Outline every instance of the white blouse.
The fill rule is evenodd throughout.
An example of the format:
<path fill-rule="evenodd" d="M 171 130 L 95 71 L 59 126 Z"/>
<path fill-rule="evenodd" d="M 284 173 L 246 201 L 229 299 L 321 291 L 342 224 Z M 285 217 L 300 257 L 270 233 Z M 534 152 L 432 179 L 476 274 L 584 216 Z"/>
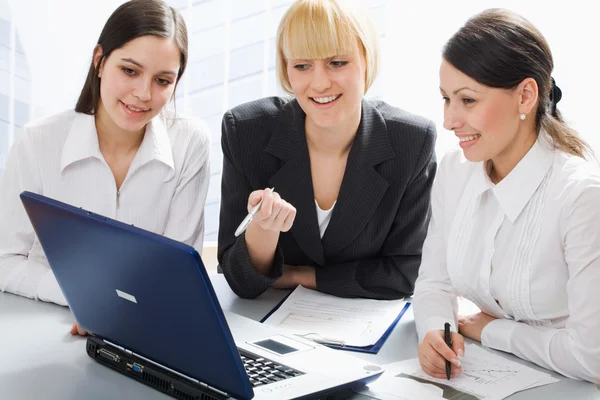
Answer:
<path fill-rule="evenodd" d="M 315 198 L 316 209 L 318 221 L 320 236 L 322 238 L 326 230 L 331 219 L 331 215 L 334 208 L 336 202 L 335 201 L 329 210 L 325 210 L 321 209 L 316 199 Z"/>
<path fill-rule="evenodd" d="M 482 332 L 482 345 L 508 352 L 569 377 L 595 381 L 600 380 L 600 175 L 596 167 L 582 159 L 552 148 L 542 133 L 536 143 L 508 176 L 496 185 L 491 182 L 481 163 L 468 162 L 460 150 L 444 156 L 432 190 L 432 218 L 423 250 L 422 262 L 415 290 L 415 316 L 420 340 L 429 330 L 442 330 L 445 322 L 450 322 L 456 332 L 457 295 L 471 300 L 484 312 L 499 318 L 486 326 Z"/>
<path fill-rule="evenodd" d="M 177 116 L 175 120 L 166 118 L 164 113 L 157 116 L 147 125 L 146 134 L 118 192 L 114 177 L 99 148 L 94 117 L 71 110 L 26 126 L 12 148 L 0 186 L 0 290 L 24 296 L 67 305 L 19 198 L 21 191 L 29 191 L 47 196 L 91 211 L 186 243 L 201 251 L 203 239 L 204 221 L 203 211 L 209 183 L 209 163 L 210 135 L 205 124 L 200 121 Z"/>

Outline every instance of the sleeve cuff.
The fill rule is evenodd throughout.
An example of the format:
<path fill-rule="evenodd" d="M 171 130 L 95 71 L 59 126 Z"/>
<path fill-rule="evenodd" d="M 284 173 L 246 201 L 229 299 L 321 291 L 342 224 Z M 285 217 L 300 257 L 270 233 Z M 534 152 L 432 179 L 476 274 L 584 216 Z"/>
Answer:
<path fill-rule="evenodd" d="M 431 316 L 422 321 L 417 322 L 417 328 L 419 343 L 422 341 L 427 332 L 434 330 L 444 330 L 445 323 L 450 323 L 452 333 L 453 332 L 458 332 L 456 322 L 453 317 L 447 318 L 440 316 Z"/>
<path fill-rule="evenodd" d="M 11 264 L 2 266 L 9 271 L 6 275 L 5 280 L 5 285 L 0 290 L 29 298 L 37 299 L 38 289 L 43 278 L 51 270 L 47 264 L 36 262 L 30 259 L 18 257 L 14 257 Z"/>
<path fill-rule="evenodd" d="M 256 271 L 250 260 L 250 256 L 245 241 L 245 235 L 241 235 L 233 246 L 228 250 L 228 254 L 223 259 L 222 268 L 225 276 L 234 292 L 239 296 L 245 298 L 254 298 L 258 296 L 268 289 L 275 281 L 281 277 L 283 273 L 284 257 L 283 253 L 279 245 L 277 245 L 273 261 L 271 273 L 267 276 L 261 274 Z"/>
<path fill-rule="evenodd" d="M 512 352 L 511 349 L 512 336 L 514 331 L 517 327 L 518 323 L 512 320 L 502 319 L 496 319 L 485 326 L 481 334 L 481 344 L 487 347 L 506 352 Z"/>
<path fill-rule="evenodd" d="M 57 281 L 52 271 L 53 270 L 49 270 L 42 278 L 38 286 L 37 295 L 38 299 L 47 302 L 51 302 L 62 306 L 66 306 L 68 305 L 65 298 L 63 293 L 59 286 Z"/>

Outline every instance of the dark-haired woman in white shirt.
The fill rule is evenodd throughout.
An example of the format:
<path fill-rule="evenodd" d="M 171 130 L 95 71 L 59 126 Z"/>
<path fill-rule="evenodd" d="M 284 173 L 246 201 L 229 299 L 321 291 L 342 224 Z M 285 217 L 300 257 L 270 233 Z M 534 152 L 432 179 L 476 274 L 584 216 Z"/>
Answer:
<path fill-rule="evenodd" d="M 203 211 L 209 183 L 209 134 L 204 124 L 199 121 L 179 116 L 165 109 L 187 64 L 187 33 L 185 24 L 178 12 L 159 0 L 125 2 L 109 18 L 95 48 L 88 76 L 75 109 L 26 125 L 12 148 L 0 186 L 0 290 L 40 300 L 67 305 L 19 199 L 21 191 L 31 191 L 179 240 L 201 250 L 203 238 Z M 72 333 L 79 332 L 76 325 Z"/>
<path fill-rule="evenodd" d="M 423 370 L 435 377 L 445 378 L 445 360 L 452 361 L 452 375 L 461 374 L 460 359 L 464 351 L 463 336 L 480 342 L 485 346 L 508 352 L 569 377 L 596 382 L 600 379 L 600 194 L 600 178 L 597 167 L 583 158 L 591 153 L 587 144 L 563 122 L 556 105 L 563 95 L 551 77 L 553 62 L 549 47 L 540 32 L 521 16 L 502 10 L 488 10 L 471 18 L 445 45 L 440 73 L 440 87 L 444 103 L 444 126 L 458 137 L 462 149 L 444 157 L 432 190 L 432 215 L 415 292 L 415 316 L 420 339 L 419 358 Z M 469 299 L 482 310 L 476 314 L 457 318 L 457 295 Z M 447 321 L 453 326 L 453 349 L 445 346 L 442 329 Z"/>

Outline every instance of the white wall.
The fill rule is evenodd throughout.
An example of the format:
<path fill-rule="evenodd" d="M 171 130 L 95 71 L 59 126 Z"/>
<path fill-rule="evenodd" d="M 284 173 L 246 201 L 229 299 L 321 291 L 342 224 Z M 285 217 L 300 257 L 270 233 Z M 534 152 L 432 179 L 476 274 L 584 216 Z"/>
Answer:
<path fill-rule="evenodd" d="M 17 26 L 22 46 L 27 58 L 31 74 L 31 95 L 34 105 L 30 118 L 35 119 L 74 107 L 85 78 L 94 47 L 105 22 L 115 8 L 124 2 L 123 0 L 103 0 L 99 1 L 79 0 L 8 0 L 8 6 L 12 12 L 13 22 Z"/>
<path fill-rule="evenodd" d="M 487 8 L 502 7 L 520 13 L 532 22 L 542 33 L 549 43 L 555 60 L 554 76 L 564 95 L 558 106 L 566 120 L 593 146 L 596 152 L 600 154 L 600 138 L 598 134 L 597 109 L 600 82 L 598 78 L 600 65 L 600 51 L 597 42 L 599 38 L 597 16 L 592 10 L 594 3 L 581 0 L 558 1 L 536 0 L 487 0 L 427 1 L 407 2 L 389 0 L 395 9 L 387 14 L 388 35 L 385 45 L 384 98 L 391 103 L 435 120 L 438 128 L 438 138 L 437 150 L 440 155 L 458 145 L 453 133 L 443 130 L 442 100 L 439 91 L 438 71 L 441 60 L 441 49 L 448 38 L 471 16 Z"/>

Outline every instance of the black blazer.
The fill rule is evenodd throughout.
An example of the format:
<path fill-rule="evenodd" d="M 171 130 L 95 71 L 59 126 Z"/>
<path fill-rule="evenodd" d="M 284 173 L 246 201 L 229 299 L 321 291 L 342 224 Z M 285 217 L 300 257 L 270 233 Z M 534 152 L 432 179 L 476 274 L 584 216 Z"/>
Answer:
<path fill-rule="evenodd" d="M 264 292 L 282 273 L 283 264 L 315 266 L 317 290 L 343 297 L 358 297 L 393 299 L 412 295 L 421 259 L 421 254 L 430 216 L 430 192 L 436 169 L 434 148 L 436 136 L 434 123 L 383 103 L 363 100 L 361 121 L 349 155 L 339 195 L 323 238 L 320 238 L 305 131 L 305 114 L 296 100 L 272 97 L 240 105 L 225 113 L 222 123 L 222 145 L 223 155 L 222 190 L 218 244 L 218 261 L 231 288 L 239 297 L 254 298 Z M 272 187 L 298 211 L 290 232 L 281 233 L 270 277 L 257 273 L 251 264 L 243 233 L 237 239 L 233 233 L 247 214 L 247 198 L 252 191 Z"/>

